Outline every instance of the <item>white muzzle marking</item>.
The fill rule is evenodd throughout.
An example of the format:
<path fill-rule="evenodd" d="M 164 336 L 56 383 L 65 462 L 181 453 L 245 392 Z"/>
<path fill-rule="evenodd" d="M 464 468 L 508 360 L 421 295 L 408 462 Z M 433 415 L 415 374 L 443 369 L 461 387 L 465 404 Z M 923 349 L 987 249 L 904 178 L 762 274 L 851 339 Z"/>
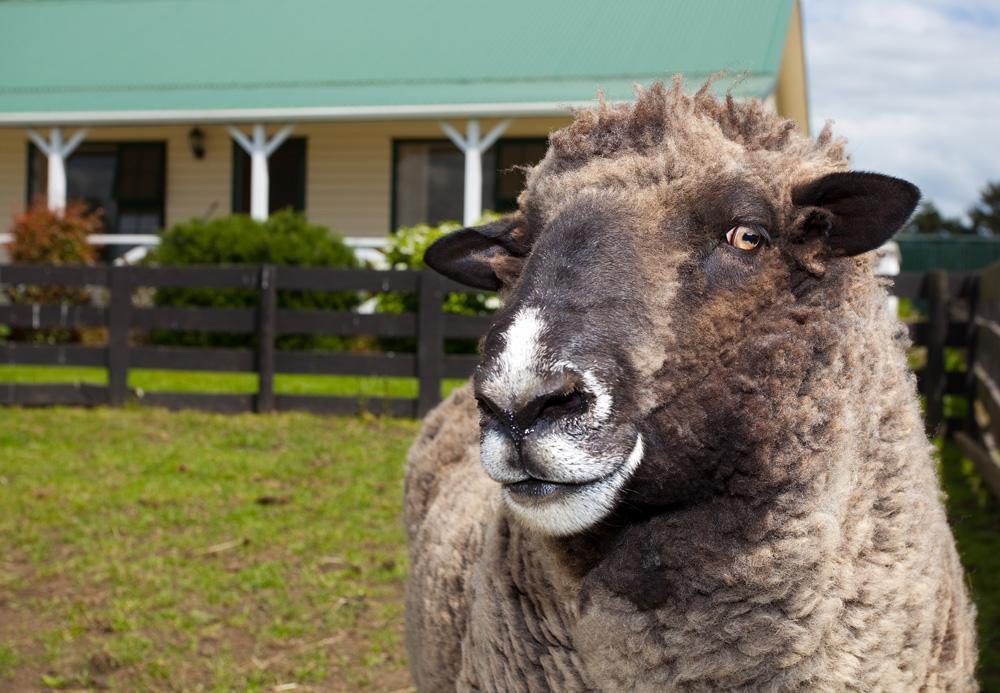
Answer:
<path fill-rule="evenodd" d="M 570 427 L 559 426 L 528 433 L 521 442 L 522 453 L 530 455 L 537 468 L 543 470 L 546 481 L 580 485 L 562 490 L 552 499 L 522 503 L 505 488 L 503 498 L 512 515 L 526 525 L 550 535 L 566 535 L 581 531 L 598 522 L 613 510 L 621 489 L 641 462 L 644 452 L 642 436 L 638 434 L 630 454 L 605 456 L 587 448 L 586 440 L 603 426 L 610 425 L 614 402 L 609 389 L 593 370 L 581 368 L 571 362 L 552 359 L 541 342 L 547 326 L 537 307 L 525 306 L 519 309 L 502 337 L 503 349 L 479 379 L 481 392 L 499 407 L 510 410 L 518 403 L 529 400 L 545 387 L 546 377 L 561 369 L 579 374 L 583 385 L 593 399 L 589 409 L 572 420 Z M 515 443 L 506 432 L 493 424 L 483 431 L 480 448 L 481 463 L 491 478 L 502 484 L 518 483 L 531 477 L 518 465 Z"/>
<path fill-rule="evenodd" d="M 528 504 L 519 503 L 514 495 L 504 488 L 503 498 L 510 513 L 523 524 L 540 532 L 553 536 L 566 536 L 586 530 L 602 520 L 614 509 L 622 489 L 641 462 L 644 454 L 644 446 L 641 434 L 638 434 L 632 452 L 610 474 L 589 484 L 573 489 L 548 502 Z"/>

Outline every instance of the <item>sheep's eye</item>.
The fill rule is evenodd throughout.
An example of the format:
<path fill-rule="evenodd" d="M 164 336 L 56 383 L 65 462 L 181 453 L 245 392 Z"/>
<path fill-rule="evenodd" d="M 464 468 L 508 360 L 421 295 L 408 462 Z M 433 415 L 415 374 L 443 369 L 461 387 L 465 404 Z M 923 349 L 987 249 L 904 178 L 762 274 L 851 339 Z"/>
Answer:
<path fill-rule="evenodd" d="M 738 249 L 746 251 L 754 250 L 766 241 L 765 233 L 760 229 L 751 226 L 739 225 L 732 228 L 727 232 L 725 237 L 728 244 Z"/>

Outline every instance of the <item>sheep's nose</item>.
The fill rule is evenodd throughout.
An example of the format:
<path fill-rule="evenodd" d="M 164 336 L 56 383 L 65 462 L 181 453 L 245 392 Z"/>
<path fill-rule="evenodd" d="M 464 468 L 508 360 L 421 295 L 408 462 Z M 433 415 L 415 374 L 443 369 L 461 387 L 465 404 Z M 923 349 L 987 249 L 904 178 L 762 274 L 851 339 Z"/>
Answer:
<path fill-rule="evenodd" d="M 555 422 L 564 418 L 581 415 L 586 411 L 590 399 L 579 378 L 576 374 L 568 372 L 547 379 L 537 390 L 522 397 L 510 407 L 501 407 L 489 397 L 481 393 L 477 394 L 480 409 L 486 414 L 497 420 L 502 426 L 508 430 L 515 441 L 520 441 L 541 422 Z"/>

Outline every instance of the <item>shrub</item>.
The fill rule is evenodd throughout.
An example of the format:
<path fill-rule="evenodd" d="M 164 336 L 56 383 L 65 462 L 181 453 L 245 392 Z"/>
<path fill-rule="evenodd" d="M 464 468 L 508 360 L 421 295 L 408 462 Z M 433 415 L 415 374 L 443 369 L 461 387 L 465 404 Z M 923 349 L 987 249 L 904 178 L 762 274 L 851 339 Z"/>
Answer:
<path fill-rule="evenodd" d="M 289 210 L 275 213 L 265 222 L 258 222 L 245 215 L 235 215 L 209 220 L 192 220 L 178 224 L 162 234 L 160 246 L 149 256 L 149 262 L 164 265 L 217 264 L 221 265 L 264 264 L 292 266 L 357 267 L 358 263 L 352 250 L 337 236 L 322 226 L 310 223 L 301 215 Z M 154 301 L 157 306 L 252 307 L 257 305 L 258 293 L 254 290 L 232 289 L 191 289 L 163 288 L 156 291 Z M 309 308 L 348 311 L 360 303 L 359 296 L 353 292 L 333 292 L 280 290 L 276 296 L 279 308 Z M 162 344 L 180 344 L 194 346 L 248 346 L 254 343 L 253 335 L 194 332 L 158 331 L 152 334 L 153 341 Z M 343 338 L 314 335 L 283 335 L 276 340 L 278 348 L 343 348 L 346 342 Z"/>
<path fill-rule="evenodd" d="M 388 264 L 394 269 L 410 269 L 419 270 L 424 268 L 423 256 L 428 247 L 437 239 L 463 226 L 456 222 L 444 222 L 435 226 L 425 224 L 400 228 L 391 237 L 384 251 Z M 487 292 L 475 293 L 451 293 L 446 296 L 443 306 L 444 312 L 467 315 L 491 315 L 499 306 L 499 299 L 495 294 Z M 392 313 L 415 312 L 418 307 L 418 297 L 413 293 L 387 292 L 379 296 L 376 308 L 377 312 Z M 477 343 L 473 340 L 446 340 L 445 349 L 447 353 L 477 353 Z M 402 351 L 415 351 L 415 339 L 382 339 L 381 344 L 387 349 Z M 483 223 L 498 218 L 497 214 L 486 212 L 479 223 Z"/>
<path fill-rule="evenodd" d="M 92 264 L 97 258 L 97 249 L 87 241 L 87 236 L 102 231 L 101 210 L 88 212 L 86 203 L 79 201 L 70 202 L 61 215 L 48 209 L 44 198 L 39 198 L 23 213 L 15 216 L 11 232 L 13 237 L 7 246 L 12 262 L 19 263 L 52 264 L 56 265 L 77 264 Z"/>
<path fill-rule="evenodd" d="M 24 212 L 15 216 L 11 230 L 12 240 L 6 245 L 11 261 L 16 263 L 62 265 L 77 264 L 93 264 L 97 257 L 97 249 L 87 241 L 87 237 L 102 230 L 101 211 L 88 211 L 86 203 L 79 201 L 70 202 L 61 215 L 49 210 L 44 198 L 39 198 Z M 20 285 L 7 288 L 5 292 L 11 302 L 19 304 L 52 303 L 78 304 L 90 302 L 90 293 L 85 287 Z M 81 331 L 73 329 L 17 329 L 11 331 L 10 338 L 19 341 L 64 342 L 79 341 Z"/>

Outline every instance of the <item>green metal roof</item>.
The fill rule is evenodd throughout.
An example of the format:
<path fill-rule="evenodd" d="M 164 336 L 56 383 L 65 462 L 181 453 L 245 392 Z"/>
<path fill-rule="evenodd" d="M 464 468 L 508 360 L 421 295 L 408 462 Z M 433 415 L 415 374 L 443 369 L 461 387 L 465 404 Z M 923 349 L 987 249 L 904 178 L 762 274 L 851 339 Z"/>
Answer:
<path fill-rule="evenodd" d="M 35 122 L 217 119 L 259 115 L 352 118 L 550 112 L 568 104 L 590 101 L 599 87 L 612 99 L 629 98 L 634 82 L 647 83 L 681 72 L 694 84 L 720 68 L 744 77 L 734 93 L 764 97 L 774 90 L 793 0 L 633 0 L 618 3 L 605 0 L 505 0 L 362 0 L 9 0 L 0 3 L 0 125 Z"/>

